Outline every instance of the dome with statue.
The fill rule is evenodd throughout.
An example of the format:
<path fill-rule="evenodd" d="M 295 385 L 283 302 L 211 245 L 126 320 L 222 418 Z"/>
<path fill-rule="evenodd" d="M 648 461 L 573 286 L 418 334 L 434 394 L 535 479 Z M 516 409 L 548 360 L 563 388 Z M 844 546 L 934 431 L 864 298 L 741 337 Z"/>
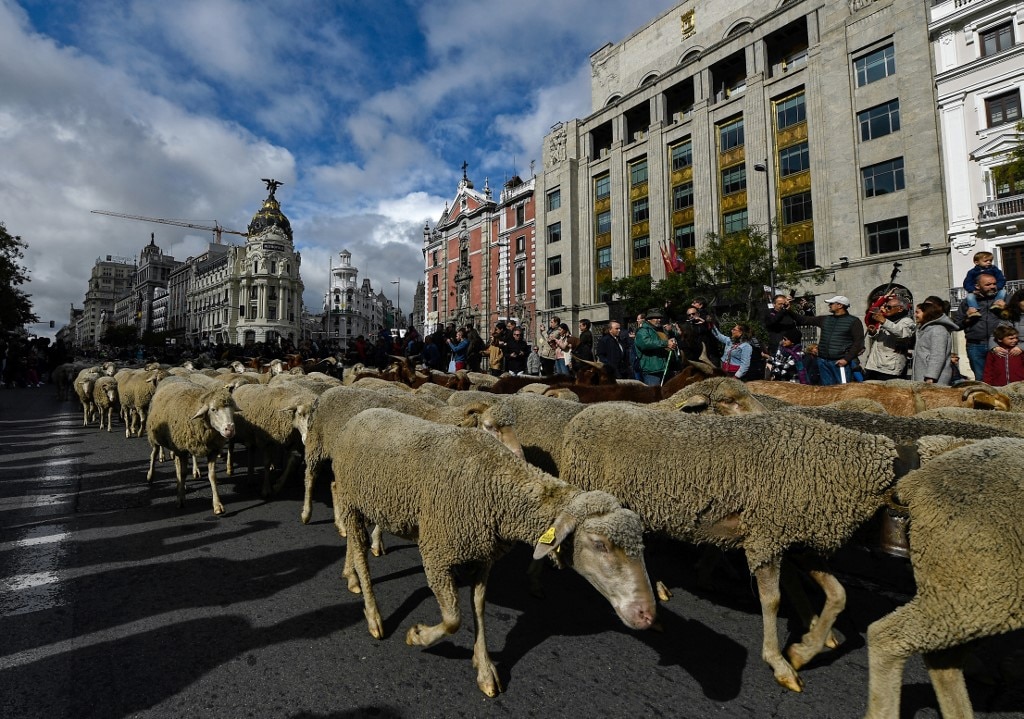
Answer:
<path fill-rule="evenodd" d="M 250 239 L 259 235 L 271 228 L 278 228 L 290 242 L 293 238 L 290 222 L 280 209 L 280 204 L 275 197 L 276 189 L 283 184 L 273 179 L 264 179 L 269 192 L 268 197 L 264 200 L 261 208 L 253 217 L 248 226 L 248 231 Z"/>

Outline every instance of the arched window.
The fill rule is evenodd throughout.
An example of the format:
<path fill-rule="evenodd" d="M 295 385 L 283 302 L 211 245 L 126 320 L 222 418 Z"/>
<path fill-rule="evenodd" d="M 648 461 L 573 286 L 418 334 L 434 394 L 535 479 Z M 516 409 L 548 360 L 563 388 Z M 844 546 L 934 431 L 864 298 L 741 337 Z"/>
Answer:
<path fill-rule="evenodd" d="M 650 73 L 641 81 L 639 87 L 642 87 L 652 83 L 658 78 L 658 73 Z"/>
<path fill-rule="evenodd" d="M 610 107 L 620 101 L 622 96 L 617 94 L 611 96 L 605 104 L 606 107 Z"/>

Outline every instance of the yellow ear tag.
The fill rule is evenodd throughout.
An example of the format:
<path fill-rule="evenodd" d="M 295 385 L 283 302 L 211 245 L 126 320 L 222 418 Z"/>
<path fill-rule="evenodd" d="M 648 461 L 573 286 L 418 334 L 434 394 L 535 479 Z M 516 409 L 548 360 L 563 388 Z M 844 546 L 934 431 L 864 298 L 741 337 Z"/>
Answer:
<path fill-rule="evenodd" d="M 554 543 L 555 539 L 555 530 L 554 526 L 551 526 L 542 534 L 538 541 L 543 544 L 550 545 Z"/>

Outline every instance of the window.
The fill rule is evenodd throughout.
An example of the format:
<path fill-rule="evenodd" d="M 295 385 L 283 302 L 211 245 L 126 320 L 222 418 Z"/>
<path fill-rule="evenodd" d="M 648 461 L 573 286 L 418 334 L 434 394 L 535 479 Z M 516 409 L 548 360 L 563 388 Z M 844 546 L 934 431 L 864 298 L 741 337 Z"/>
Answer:
<path fill-rule="evenodd" d="M 894 74 L 895 66 L 894 45 L 889 45 L 855 60 L 855 66 L 858 88 Z"/>
<path fill-rule="evenodd" d="M 603 199 L 610 196 L 610 175 L 604 175 L 599 177 L 595 178 L 594 182 L 595 188 L 595 199 Z"/>
<path fill-rule="evenodd" d="M 812 207 L 811 194 L 809 191 L 782 198 L 782 221 L 784 225 L 789 225 L 811 220 L 812 218 Z"/>
<path fill-rule="evenodd" d="M 780 177 L 786 177 L 809 169 L 809 155 L 808 142 L 805 141 L 786 148 L 779 151 L 779 167 Z"/>
<path fill-rule="evenodd" d="M 557 275 L 561 274 L 561 258 L 559 254 L 558 256 L 549 257 L 547 260 L 547 272 L 549 276 Z"/>
<path fill-rule="evenodd" d="M 515 248 L 516 254 L 521 254 L 525 253 L 525 236 L 518 236 L 515 240 Z"/>
<path fill-rule="evenodd" d="M 1003 24 L 986 30 L 979 33 L 981 52 L 982 57 L 986 57 L 1010 48 L 1014 45 L 1013 31 L 1011 22 L 1007 22 Z"/>
<path fill-rule="evenodd" d="M 865 225 L 868 242 L 868 254 L 878 254 L 895 251 L 909 249 L 910 243 L 907 216 L 894 219 L 873 223 Z"/>
<path fill-rule="evenodd" d="M 679 211 L 693 206 L 694 202 L 693 183 L 687 182 L 673 187 L 673 211 Z"/>
<path fill-rule="evenodd" d="M 438 298 L 435 294 L 432 298 L 431 307 L 432 305 L 432 311 L 437 313 L 438 309 Z"/>
<path fill-rule="evenodd" d="M 611 268 L 612 263 L 611 256 L 611 246 L 597 249 L 597 269 L 606 269 Z"/>
<path fill-rule="evenodd" d="M 436 250 L 432 251 L 432 266 L 437 267 L 439 263 L 438 258 L 438 252 L 439 251 Z"/>
<path fill-rule="evenodd" d="M 631 163 L 629 167 L 630 173 L 630 185 L 635 186 L 647 182 L 648 178 L 648 168 L 646 158 Z"/>
<path fill-rule="evenodd" d="M 1021 107 L 1019 91 L 1014 89 L 1013 91 L 989 98 L 985 100 L 988 128 L 1000 125 L 1019 121 L 1021 117 Z"/>
<path fill-rule="evenodd" d="M 741 231 L 748 227 L 747 214 L 747 209 L 745 208 L 740 210 L 725 214 L 723 217 L 723 230 L 725 234 L 729 234 Z"/>
<path fill-rule="evenodd" d="M 741 118 L 726 124 L 719 127 L 719 151 L 724 152 L 744 144 L 744 126 L 743 119 Z"/>
<path fill-rule="evenodd" d="M 671 146 L 670 151 L 671 165 L 672 171 L 680 170 L 692 165 L 692 143 L 689 139 L 685 141 Z"/>
<path fill-rule="evenodd" d="M 806 121 L 806 115 L 805 96 L 803 92 L 799 94 L 776 103 L 776 118 L 777 129 L 781 130 L 800 123 Z"/>
<path fill-rule="evenodd" d="M 548 290 L 548 307 L 553 308 L 562 307 L 562 290 L 560 289 Z"/>
<path fill-rule="evenodd" d="M 862 173 L 865 197 L 869 198 L 898 191 L 904 189 L 904 165 L 903 158 L 899 157 L 889 161 L 869 166 L 862 169 Z"/>
<path fill-rule="evenodd" d="M 675 227 L 673 231 L 674 239 L 677 250 L 681 252 L 685 250 L 695 248 L 695 229 L 693 224 L 689 224 Z"/>
<path fill-rule="evenodd" d="M 515 291 L 517 295 L 525 294 L 526 290 L 526 270 L 525 265 L 521 264 L 516 267 L 515 278 Z"/>
<path fill-rule="evenodd" d="M 596 233 L 600 235 L 611 231 L 611 211 L 606 211 L 597 215 L 596 222 Z"/>
<path fill-rule="evenodd" d="M 742 191 L 746 189 L 746 179 L 745 164 L 735 166 L 721 170 L 722 186 L 722 191 L 723 195 L 730 195 Z"/>
<path fill-rule="evenodd" d="M 437 274 L 433 274 L 435 275 L 432 275 L 431 285 L 434 289 L 438 288 L 438 281 L 439 277 Z"/>
<path fill-rule="evenodd" d="M 650 245 L 649 236 L 643 236 L 633 239 L 633 260 L 636 261 L 646 259 L 650 257 Z"/>
<path fill-rule="evenodd" d="M 649 199 L 645 197 L 634 201 L 631 204 L 631 211 L 632 221 L 634 224 L 649 220 Z"/>
<path fill-rule="evenodd" d="M 525 224 L 525 205 L 520 205 L 515 208 L 516 218 L 516 226 L 520 226 Z"/>
<path fill-rule="evenodd" d="M 547 243 L 559 242 L 561 238 L 561 222 L 551 224 L 547 228 Z"/>
<path fill-rule="evenodd" d="M 276 262 L 271 260 L 270 265 L 270 271 L 269 269 L 270 274 L 276 274 L 277 270 L 276 269 Z"/>
<path fill-rule="evenodd" d="M 547 199 L 546 210 L 551 211 L 560 208 L 560 189 L 555 189 L 547 194 Z"/>
<path fill-rule="evenodd" d="M 899 99 L 894 100 L 858 113 L 858 121 L 860 128 L 861 141 L 867 141 L 887 135 L 900 129 L 900 122 Z"/>

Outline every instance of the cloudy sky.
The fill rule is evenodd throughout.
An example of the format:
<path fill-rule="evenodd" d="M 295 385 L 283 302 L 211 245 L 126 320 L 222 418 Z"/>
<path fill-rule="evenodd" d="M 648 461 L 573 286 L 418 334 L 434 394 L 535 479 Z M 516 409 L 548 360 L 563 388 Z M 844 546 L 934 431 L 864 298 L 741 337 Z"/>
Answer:
<path fill-rule="evenodd" d="M 179 260 L 203 252 L 211 233 L 91 214 L 94 209 L 209 223 L 243 231 L 267 194 L 261 178 L 272 177 L 285 183 L 277 192 L 301 253 L 306 307 L 319 312 L 332 258 L 347 247 L 360 274 L 393 298 L 393 280 L 401 278 L 402 311 L 410 311 L 416 281 L 422 279 L 422 226 L 435 221 L 455 192 L 464 159 L 478 188 L 487 176 L 495 189 L 514 172 L 527 177 L 531 159 L 539 162 L 542 137 L 555 122 L 589 115 L 589 55 L 608 41 L 619 41 L 673 5 L 672 0 L 419 0 L 0 0 L 0 222 L 28 243 L 29 292 L 41 320 L 66 324 L 70 305 L 82 307 L 91 265 L 105 254 L 136 257 L 154 231 L 158 246 Z"/>

